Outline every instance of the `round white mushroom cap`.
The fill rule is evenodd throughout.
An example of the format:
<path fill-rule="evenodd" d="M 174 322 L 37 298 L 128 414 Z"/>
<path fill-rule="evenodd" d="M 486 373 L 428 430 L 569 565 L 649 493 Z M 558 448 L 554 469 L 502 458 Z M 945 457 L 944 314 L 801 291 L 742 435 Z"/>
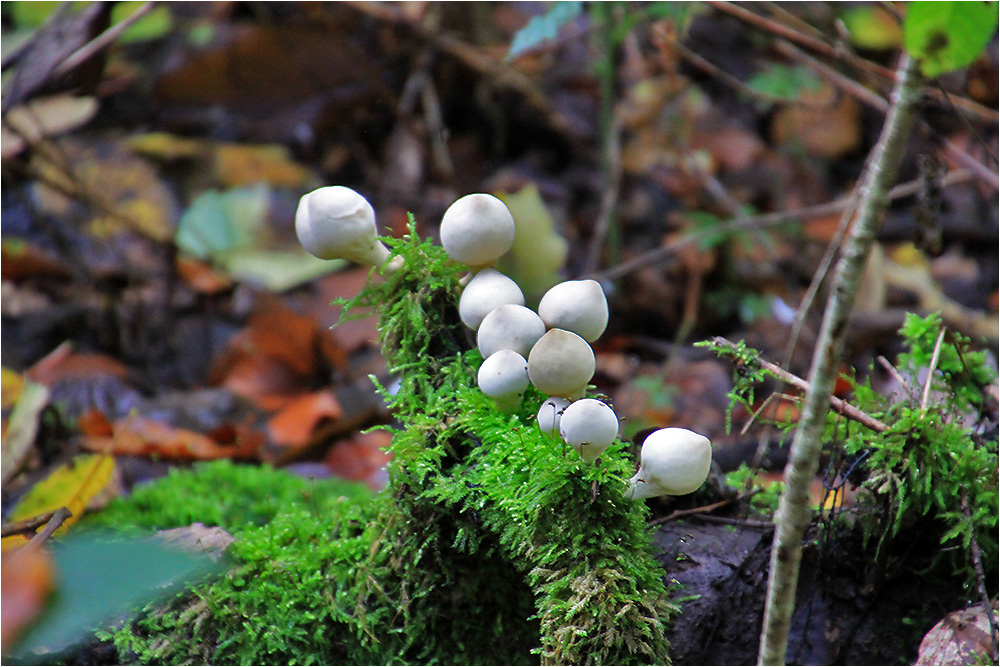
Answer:
<path fill-rule="evenodd" d="M 551 435 L 559 433 L 559 427 L 563 411 L 570 405 L 570 400 L 559 397 L 550 397 L 543 402 L 537 414 L 537 421 L 541 432 Z"/>
<path fill-rule="evenodd" d="M 641 449 L 639 471 L 631 478 L 627 493 L 630 497 L 638 499 L 663 495 L 684 495 L 694 492 L 704 483 L 710 471 L 712 458 L 712 448 L 710 440 L 706 437 L 683 428 L 665 428 L 655 431 L 646 438 Z"/>
<path fill-rule="evenodd" d="M 576 333 L 587 341 L 592 343 L 605 331 L 609 319 L 608 305 L 603 289 L 596 280 L 575 280 L 560 283 L 549 289 L 542 298 L 537 311 L 547 327 L 564 329 Z"/>
<path fill-rule="evenodd" d="M 517 283 L 502 273 L 493 268 L 484 268 L 473 277 L 464 288 L 459 301 L 459 314 L 462 321 L 470 328 L 474 330 L 478 329 L 486 315 L 496 308 L 502 305 L 524 305 L 525 301 L 523 294 Z"/>
<path fill-rule="evenodd" d="M 525 357 L 545 332 L 544 324 L 535 312 L 521 305 L 508 304 L 499 306 L 488 313 L 478 328 L 477 337 L 478 348 L 485 359 L 501 349 L 511 349 Z"/>
<path fill-rule="evenodd" d="M 388 250 L 377 238 L 374 210 L 366 199 L 352 189 L 342 186 L 327 186 L 310 192 L 301 198 L 296 212 L 295 223 L 296 232 L 300 242 L 307 251 L 321 259 L 343 259 L 371 266 L 380 266 L 389 256 Z"/>
<path fill-rule="evenodd" d="M 540 338 L 531 349 L 528 358 L 528 372 L 530 380 L 538 390 L 548 395 L 565 397 L 573 399 L 582 397 L 585 393 L 587 385 L 594 374 L 596 367 L 594 354 L 589 344 L 577 334 L 560 329 L 551 329 Z"/>
<path fill-rule="evenodd" d="M 559 427 L 562 438 L 588 462 L 592 462 L 612 444 L 618 435 L 619 421 L 613 410 L 606 404 L 596 399 L 584 398 L 569 405 L 563 412 Z"/>
<path fill-rule="evenodd" d="M 493 399 L 503 409 L 515 407 L 529 384 L 527 373 L 527 363 L 523 356 L 509 349 L 502 349 L 491 355 L 483 361 L 478 373 L 478 384 L 483 393 Z"/>
<path fill-rule="evenodd" d="M 515 223 L 505 204 L 494 196 L 482 192 L 464 196 L 453 203 L 443 215 L 440 226 L 440 236 L 442 244 L 449 257 L 458 262 L 471 266 L 490 265 L 511 248 L 515 235 Z"/>

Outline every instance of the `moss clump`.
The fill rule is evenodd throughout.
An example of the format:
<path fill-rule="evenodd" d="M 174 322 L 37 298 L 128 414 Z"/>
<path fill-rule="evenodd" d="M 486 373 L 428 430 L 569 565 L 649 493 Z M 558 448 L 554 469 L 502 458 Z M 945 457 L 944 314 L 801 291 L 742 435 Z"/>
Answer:
<path fill-rule="evenodd" d="M 332 500 L 320 513 L 299 502 L 278 511 L 266 525 L 243 528 L 230 551 L 238 564 L 226 577 L 180 598 L 113 633 L 123 659 L 142 662 L 266 663 L 627 664 L 668 662 L 664 625 L 675 609 L 668 600 L 661 570 L 652 556 L 643 504 L 626 501 L 623 491 L 632 467 L 616 444 L 593 466 L 538 430 L 532 419 L 543 397 L 531 390 L 515 414 L 503 413 L 474 387 L 480 358 L 456 312 L 460 269 L 449 262 L 441 249 L 418 239 L 411 226 L 411 236 L 387 243 L 406 265 L 383 282 L 373 283 L 347 305 L 375 307 L 380 317 L 380 336 L 390 369 L 400 375 L 400 388 L 386 398 L 404 426 L 394 432 L 389 488 L 368 505 Z"/>

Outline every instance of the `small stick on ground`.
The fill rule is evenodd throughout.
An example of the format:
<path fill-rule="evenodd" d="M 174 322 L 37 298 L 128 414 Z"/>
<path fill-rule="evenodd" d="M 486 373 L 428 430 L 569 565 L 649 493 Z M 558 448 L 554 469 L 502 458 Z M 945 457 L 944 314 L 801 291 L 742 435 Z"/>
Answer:
<path fill-rule="evenodd" d="M 6 537 L 36 532 L 38 528 L 44 525 L 51 520 L 56 511 L 54 510 L 39 515 L 18 521 L 11 522 L 0 527 L 0 537 Z"/>
<path fill-rule="evenodd" d="M 52 516 L 41 531 L 36 534 L 25 546 L 20 548 L 11 558 L 19 558 L 26 554 L 40 549 L 47 539 L 68 519 L 73 516 L 72 512 L 64 506 L 54 512 Z"/>

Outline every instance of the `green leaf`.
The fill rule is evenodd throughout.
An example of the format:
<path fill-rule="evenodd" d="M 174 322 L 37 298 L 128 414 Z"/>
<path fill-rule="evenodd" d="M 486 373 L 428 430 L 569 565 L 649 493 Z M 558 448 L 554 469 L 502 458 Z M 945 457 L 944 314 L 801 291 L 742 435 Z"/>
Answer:
<path fill-rule="evenodd" d="M 165 36 L 173 27 L 173 19 L 169 5 L 161 4 L 156 6 L 124 31 L 119 38 L 119 43 L 133 43 L 154 40 Z M 144 3 L 137 0 L 116 3 L 112 10 L 111 19 L 112 25 L 119 23 L 136 12 Z"/>
<path fill-rule="evenodd" d="M 898 23 L 887 11 L 877 6 L 856 6 L 850 8 L 843 14 L 842 19 L 854 45 L 864 49 L 881 50 L 895 49 L 900 45 L 902 38 L 902 32 Z"/>
<path fill-rule="evenodd" d="M 81 639 L 89 631 L 138 605 L 167 594 L 181 583 L 203 576 L 216 567 L 210 558 L 167 548 L 156 538 L 107 541 L 90 537 L 67 538 L 52 550 L 57 578 L 55 598 L 51 606 L 18 644 L 17 649 L 21 656 L 62 651 Z"/>
<path fill-rule="evenodd" d="M 998 2 L 967 2 L 942 1 L 938 2 L 919 0 L 909 5 L 904 24 L 904 45 L 911 55 L 919 60 L 922 73 L 929 78 L 965 67 L 974 61 L 992 37 L 998 21 Z"/>
<path fill-rule="evenodd" d="M 555 38 L 560 28 L 580 14 L 583 9 L 583 3 L 578 1 L 555 2 L 557 3 L 544 15 L 532 17 L 526 26 L 518 31 L 513 38 L 510 48 L 505 60 L 509 61 L 526 51 L 533 49 L 544 42 Z"/>

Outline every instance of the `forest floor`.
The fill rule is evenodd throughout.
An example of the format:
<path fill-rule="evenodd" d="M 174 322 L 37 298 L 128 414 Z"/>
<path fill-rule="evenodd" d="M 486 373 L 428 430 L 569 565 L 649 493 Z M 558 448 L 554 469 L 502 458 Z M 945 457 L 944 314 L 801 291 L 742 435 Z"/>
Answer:
<path fill-rule="evenodd" d="M 744 9 L 727 3 L 610 4 L 574 14 L 550 37 L 507 59 L 515 35 L 548 7 L 541 3 L 210 3 L 99 3 L 53 16 L 43 3 L 3 3 L 4 97 L 2 221 L 3 507 L 6 526 L 18 501 L 56 469 L 90 452 L 111 453 L 115 464 L 97 485 L 71 477 L 51 509 L 78 501 L 90 511 L 171 468 L 219 458 L 279 466 L 307 477 L 337 476 L 384 488 L 389 434 L 365 429 L 393 421 L 368 376 L 392 383 L 379 351 L 374 317 L 339 324 L 335 298 L 353 296 L 369 277 L 368 268 L 307 258 L 295 238 L 293 222 L 298 198 L 320 185 L 348 185 L 371 200 L 384 234 L 402 236 L 410 212 L 421 235 L 436 238 L 441 215 L 457 197 L 485 191 L 502 197 L 529 235 L 503 265 L 534 301 L 559 278 L 597 278 L 608 293 L 612 323 L 595 345 L 597 390 L 611 398 L 626 437 L 637 443 L 650 428 L 681 425 L 712 439 L 716 469 L 708 490 L 688 498 L 649 501 L 665 568 L 690 597 L 672 639 L 678 664 L 735 664 L 755 661 L 771 534 L 763 504 L 751 505 L 725 477 L 745 463 L 759 469 L 761 489 L 779 480 L 788 450 L 782 434 L 742 407 L 728 413 L 734 368 L 693 343 L 717 336 L 745 342 L 801 379 L 807 376 L 826 293 L 823 278 L 841 238 L 844 213 L 882 126 L 900 41 L 899 19 L 879 4 L 768 3 Z M 996 356 L 998 339 L 997 50 L 995 41 L 971 67 L 939 79 L 929 90 L 851 320 L 844 371 L 867 377 L 885 397 L 904 390 L 886 365 L 900 352 L 904 314 L 941 312 L 945 324 Z M 901 637 L 878 632 L 877 620 L 924 604 L 908 581 L 895 581 L 874 601 L 854 579 L 851 546 L 817 535 L 804 567 L 803 586 L 791 644 L 798 663 L 872 664 L 914 657 L 924 625 Z M 970 598 L 943 585 L 921 617 L 940 619 Z M 78 50 L 135 11 L 144 14 L 120 37 L 88 55 Z M 794 420 L 797 409 L 788 389 L 755 406 Z M 831 488 L 817 478 L 813 502 L 822 507 Z M 854 501 L 849 487 L 835 499 L 839 509 Z M 4 626 L 8 627 L 7 579 L 4 575 Z M 842 590 L 837 603 L 817 591 Z"/>

